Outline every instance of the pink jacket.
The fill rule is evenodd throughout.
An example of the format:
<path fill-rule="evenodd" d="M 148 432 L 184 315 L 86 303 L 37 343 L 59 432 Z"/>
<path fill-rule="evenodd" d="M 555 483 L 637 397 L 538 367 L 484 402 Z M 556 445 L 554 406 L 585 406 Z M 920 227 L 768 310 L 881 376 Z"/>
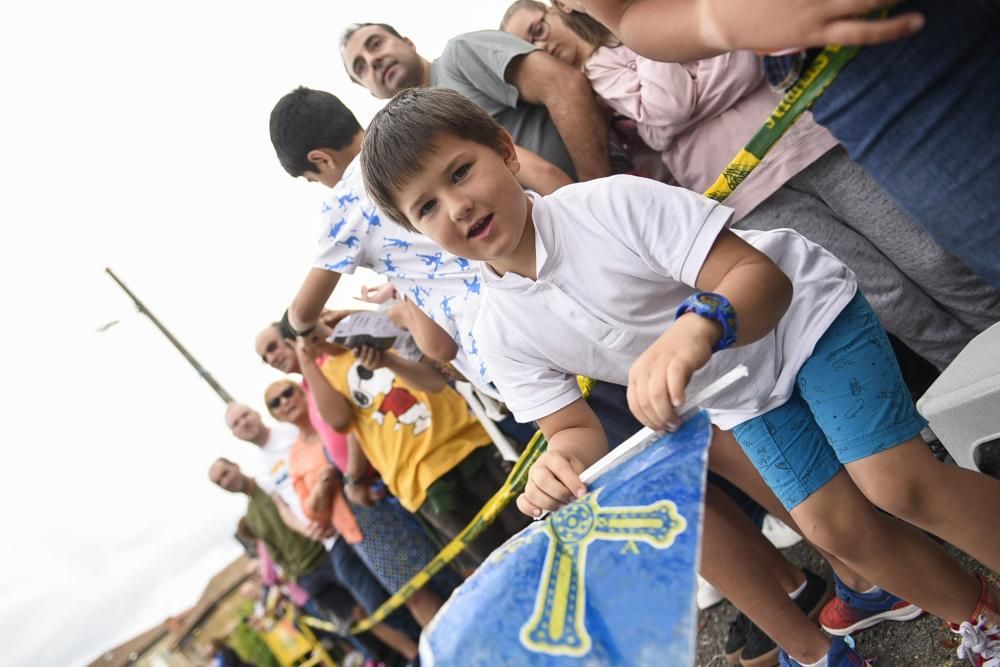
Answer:
<path fill-rule="evenodd" d="M 715 180 L 729 162 L 762 125 L 782 97 L 766 84 L 758 56 L 751 52 L 738 51 L 686 64 L 663 63 L 643 58 L 625 46 L 599 48 L 586 63 L 584 70 L 596 93 L 614 110 L 636 121 L 640 137 L 648 146 L 661 152 L 661 158 L 677 185 L 703 193 Z M 762 162 L 724 203 L 736 210 L 736 219 L 743 217 L 791 178 L 837 144 L 836 139 L 806 112 L 771 150 Z"/>

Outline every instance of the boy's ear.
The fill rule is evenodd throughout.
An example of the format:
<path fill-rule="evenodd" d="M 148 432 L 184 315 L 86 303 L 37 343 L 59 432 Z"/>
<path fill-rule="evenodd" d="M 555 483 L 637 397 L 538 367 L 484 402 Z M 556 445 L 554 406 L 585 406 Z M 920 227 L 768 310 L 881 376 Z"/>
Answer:
<path fill-rule="evenodd" d="M 520 164 L 517 153 L 517 149 L 512 136 L 506 129 L 501 129 L 501 156 L 508 167 L 515 175 L 520 169 Z"/>
<path fill-rule="evenodd" d="M 306 156 L 307 160 L 317 167 L 315 171 L 319 172 L 323 172 L 322 166 L 331 167 L 335 169 L 338 167 L 337 160 L 337 156 L 330 150 L 322 148 L 318 148 L 309 151 Z"/>

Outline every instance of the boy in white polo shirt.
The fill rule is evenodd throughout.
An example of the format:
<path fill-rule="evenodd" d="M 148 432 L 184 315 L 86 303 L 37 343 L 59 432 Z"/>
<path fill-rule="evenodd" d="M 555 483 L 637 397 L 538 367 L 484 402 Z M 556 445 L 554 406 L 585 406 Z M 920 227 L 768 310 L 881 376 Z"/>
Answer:
<path fill-rule="evenodd" d="M 536 463 L 518 507 L 530 515 L 557 508 L 586 492 L 577 475 L 607 450 L 606 437 L 575 386 L 575 373 L 629 386 L 629 406 L 640 421 L 663 432 L 679 425 L 674 410 L 688 393 L 739 362 L 749 366 L 752 380 L 723 393 L 707 406 L 716 425 L 733 431 L 751 460 L 811 540 L 875 582 L 950 622 L 981 649 L 1000 639 L 997 589 L 968 573 L 917 530 L 879 512 L 876 506 L 951 542 L 996 570 L 1000 565 L 1000 521 L 991 509 L 1000 506 L 1000 481 L 936 462 L 918 436 L 925 422 L 916 414 L 879 321 L 857 289 L 853 275 L 835 257 L 790 230 L 730 232 L 730 210 L 699 195 L 644 179 L 621 176 L 566 187 L 545 198 L 523 193 L 514 176 L 519 168 L 510 137 L 485 114 L 460 97 L 438 88 L 400 92 L 372 121 L 362 147 L 362 170 L 367 190 L 386 215 L 425 234 L 451 253 L 479 260 L 485 289 L 474 332 L 494 381 L 518 420 L 538 420 L 550 448 Z M 825 653 L 812 646 L 782 658 L 787 665 L 856 664 L 854 651 L 838 638 Z M 781 644 L 782 629 L 765 620 L 757 623 Z"/>

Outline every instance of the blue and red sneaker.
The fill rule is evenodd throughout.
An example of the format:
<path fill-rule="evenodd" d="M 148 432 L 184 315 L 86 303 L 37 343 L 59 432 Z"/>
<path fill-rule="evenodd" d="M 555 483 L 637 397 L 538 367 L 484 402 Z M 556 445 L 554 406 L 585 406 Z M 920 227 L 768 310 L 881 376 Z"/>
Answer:
<path fill-rule="evenodd" d="M 820 624 L 827 633 L 836 636 L 845 636 L 873 626 L 886 620 L 903 621 L 913 620 L 923 614 L 923 610 L 882 589 L 867 593 L 860 593 L 849 588 L 834 574 L 836 594 L 824 607 L 819 615 Z"/>
<path fill-rule="evenodd" d="M 828 667 L 872 667 L 870 662 L 864 659 L 855 649 L 851 638 L 834 637 L 826 657 Z M 779 667 L 801 667 L 801 663 L 790 657 L 782 650 L 779 654 Z"/>

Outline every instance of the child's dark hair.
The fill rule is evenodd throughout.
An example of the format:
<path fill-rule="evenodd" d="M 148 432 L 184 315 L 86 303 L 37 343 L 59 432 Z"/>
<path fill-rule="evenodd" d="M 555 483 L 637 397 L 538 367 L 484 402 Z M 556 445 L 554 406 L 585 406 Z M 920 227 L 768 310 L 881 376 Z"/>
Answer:
<path fill-rule="evenodd" d="M 486 146 L 502 154 L 506 149 L 503 128 L 487 113 L 466 97 L 451 89 L 423 87 L 407 89 L 399 92 L 375 115 L 365 135 L 361 153 L 361 168 L 366 190 L 385 215 L 412 231 L 416 231 L 395 203 L 395 193 L 420 172 L 425 157 L 435 150 L 435 142 L 441 134 L 446 134 Z"/>
<path fill-rule="evenodd" d="M 348 146 L 362 128 L 353 113 L 333 94 L 304 87 L 299 87 L 281 98 L 272 110 L 270 117 L 270 133 L 271 141 L 282 167 L 293 177 L 300 177 L 307 171 L 315 171 L 315 165 L 306 157 L 311 150 L 323 148 L 338 150 Z"/>

